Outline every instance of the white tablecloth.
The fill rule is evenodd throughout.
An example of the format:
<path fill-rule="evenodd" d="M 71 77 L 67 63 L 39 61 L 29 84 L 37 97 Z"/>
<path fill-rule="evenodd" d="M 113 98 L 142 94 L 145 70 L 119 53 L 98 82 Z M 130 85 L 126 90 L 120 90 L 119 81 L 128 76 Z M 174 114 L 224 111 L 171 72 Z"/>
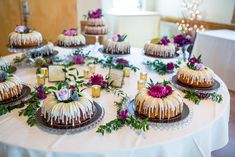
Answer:
<path fill-rule="evenodd" d="M 133 130 L 127 126 L 119 130 L 103 136 L 100 134 L 96 133 L 97 127 L 87 131 L 72 135 L 67 134 L 61 135 L 48 133 L 36 126 L 32 127 L 28 126 L 26 122 L 27 118 L 18 116 L 18 109 L 0 117 L 0 156 L 3 157 L 63 157 L 106 157 L 110 156 L 115 157 L 158 157 L 211 157 L 211 151 L 221 148 L 227 144 L 228 140 L 228 124 L 230 105 L 230 98 L 228 90 L 224 83 L 218 78 L 221 83 L 221 87 L 218 92 L 223 95 L 224 101 L 220 104 L 207 100 L 203 100 L 200 105 L 196 105 L 186 100 L 185 102 L 189 107 L 193 109 L 193 116 L 190 123 L 181 129 L 177 129 L 161 130 L 153 127 L 149 131 L 138 134 Z M 115 118 L 116 114 L 116 109 L 113 104 L 114 100 L 119 100 L 113 94 L 102 91 L 101 97 L 95 100 L 103 106 L 105 110 L 105 116 L 101 123 L 104 124 Z M 130 78 L 125 78 L 125 83 L 123 90 L 133 97 L 137 91 L 136 86 L 139 76 L 139 72 L 135 73 L 132 72 Z M 132 49 L 132 54 L 124 57 L 142 69 L 140 70 L 147 70 L 141 61 L 152 58 L 144 56 L 140 49 Z M 32 84 L 36 83 L 35 68 L 19 68 L 16 73 L 24 82 Z M 155 81 L 161 81 L 164 79 L 170 79 L 173 75 L 160 76 L 154 72 L 149 71 L 148 75 Z M 103 75 L 108 73 L 108 70 L 97 66 L 97 71 Z M 56 48 L 61 52 L 68 53 L 69 49 Z M 99 56 L 103 54 L 95 52 L 94 55 Z M 81 71 L 83 66 L 76 66 Z M 86 91 L 91 93 L 90 88 Z M 169 59 L 174 61 L 177 59 Z"/>
<path fill-rule="evenodd" d="M 215 30 L 211 31 L 207 31 L 198 33 L 196 39 L 194 47 L 193 53 L 198 55 L 200 52 L 203 56 L 203 62 L 217 73 L 231 90 L 235 91 L 235 83 L 234 79 L 235 67 L 235 31 L 227 30 Z"/>

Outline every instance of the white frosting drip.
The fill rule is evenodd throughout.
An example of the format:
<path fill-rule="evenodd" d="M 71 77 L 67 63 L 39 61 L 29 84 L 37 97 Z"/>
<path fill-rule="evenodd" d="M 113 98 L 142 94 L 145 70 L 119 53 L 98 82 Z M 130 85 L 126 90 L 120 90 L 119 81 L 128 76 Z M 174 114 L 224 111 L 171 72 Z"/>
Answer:
<path fill-rule="evenodd" d="M 54 47 L 53 43 L 49 42 L 48 43 L 48 44 L 39 48 L 35 50 L 36 49 L 29 50 L 30 54 L 35 56 L 39 56 L 46 55 L 48 56 L 53 54 L 54 52 Z"/>
<path fill-rule="evenodd" d="M 115 42 L 111 40 L 107 40 L 104 44 L 104 51 L 105 53 L 114 54 L 129 54 L 130 52 L 130 50 L 131 46 L 129 42 Z"/>
<path fill-rule="evenodd" d="M 85 45 L 86 44 L 86 40 L 84 36 L 81 34 L 79 34 L 75 36 L 67 36 L 63 34 L 60 34 L 57 39 L 57 41 L 59 45 L 70 46 L 75 45 L 77 46 L 81 45 Z"/>
<path fill-rule="evenodd" d="M 105 26 L 85 26 L 85 33 L 88 34 L 95 34 L 93 35 L 99 34 L 97 35 L 107 34 L 108 32 L 108 28 Z"/>
<path fill-rule="evenodd" d="M 3 101 L 5 97 L 7 97 L 11 95 L 14 96 L 16 96 L 20 94 L 23 86 L 22 87 L 22 83 L 20 79 L 14 75 L 12 77 L 8 77 L 4 82 L 0 82 L 0 101 Z"/>
<path fill-rule="evenodd" d="M 62 120 L 61 121 L 66 124 L 71 123 L 74 127 L 75 123 L 75 120 L 81 122 L 81 118 L 91 118 L 91 117 L 93 113 L 93 101 L 92 99 L 87 93 L 83 92 L 81 93 L 82 97 L 80 97 L 78 101 L 69 102 L 69 103 L 58 102 L 54 95 L 52 94 L 49 95 L 45 100 L 42 106 L 42 115 L 45 119 L 47 114 L 48 118 L 47 121 L 50 122 L 51 125 L 53 125 L 53 120 L 58 121 Z"/>
<path fill-rule="evenodd" d="M 29 43 L 38 43 L 39 46 L 42 42 L 43 41 L 41 33 L 40 33 L 36 31 L 32 31 L 31 33 L 25 33 L 21 34 L 16 32 L 11 32 L 8 37 L 9 39 L 9 44 L 12 45 L 23 45 Z"/>
<path fill-rule="evenodd" d="M 0 70 L 7 71 L 7 70 L 10 65 L 10 63 L 6 60 L 2 58 L 0 58 Z"/>
<path fill-rule="evenodd" d="M 172 112 L 175 116 L 181 113 L 183 108 L 183 99 L 179 92 L 177 91 L 172 91 L 174 92 L 170 95 L 164 98 L 155 98 L 151 96 L 149 96 L 147 92 L 149 90 L 145 89 L 142 89 L 144 90 L 139 91 L 135 98 L 135 108 L 139 108 L 137 112 L 141 113 L 140 112 L 143 107 L 144 113 L 144 114 L 148 116 L 149 118 L 151 113 L 153 114 L 154 112 L 154 116 L 159 116 L 160 119 L 164 118 L 165 115 L 167 115 L 169 120 L 170 116 L 170 115 Z M 160 108 L 160 113 L 159 111 Z"/>
<path fill-rule="evenodd" d="M 87 25 L 90 26 L 105 26 L 105 22 L 103 17 L 99 18 L 89 18 L 87 22 Z"/>
<path fill-rule="evenodd" d="M 145 44 L 144 48 L 144 52 L 149 55 L 156 56 L 166 57 L 170 57 L 174 56 L 176 49 L 175 51 L 175 47 L 174 44 L 170 43 L 168 45 L 154 44 L 149 42 Z"/>
<path fill-rule="evenodd" d="M 202 70 L 193 70 L 189 68 L 186 66 L 184 66 L 179 69 L 177 73 L 177 77 L 180 78 L 180 76 L 184 76 L 182 77 L 187 80 L 187 83 L 192 84 L 193 84 L 194 80 L 195 82 L 196 80 L 199 85 L 199 82 L 205 82 L 203 81 L 210 83 L 212 83 L 214 80 L 215 75 L 213 71 L 210 68 L 206 67 Z"/>

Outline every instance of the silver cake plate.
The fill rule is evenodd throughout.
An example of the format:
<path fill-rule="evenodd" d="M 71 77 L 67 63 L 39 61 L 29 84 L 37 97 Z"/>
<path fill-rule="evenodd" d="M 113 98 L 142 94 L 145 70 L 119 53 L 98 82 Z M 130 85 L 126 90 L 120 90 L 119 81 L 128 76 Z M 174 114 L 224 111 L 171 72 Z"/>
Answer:
<path fill-rule="evenodd" d="M 129 54 L 112 54 L 106 53 L 104 52 L 104 48 L 102 47 L 98 49 L 98 52 L 102 53 L 104 55 L 116 57 L 122 57 L 126 56 L 131 55 L 131 51 Z"/>
<path fill-rule="evenodd" d="M 216 92 L 220 87 L 220 83 L 216 80 L 214 80 L 214 85 L 211 87 L 205 87 L 207 88 L 199 87 L 195 87 L 181 83 L 178 79 L 176 75 L 173 76 L 171 82 L 172 80 L 173 86 L 174 86 L 178 89 L 182 91 L 193 91 L 201 93 L 209 93 Z"/>
<path fill-rule="evenodd" d="M 21 104 L 25 104 L 23 103 L 28 100 L 32 97 L 30 93 L 31 93 L 31 88 L 28 86 L 23 84 L 23 86 L 21 94 L 10 99 L 2 101 L 0 101 L 0 106 L 16 106 Z"/>
<path fill-rule="evenodd" d="M 183 104 L 183 109 L 182 113 L 174 117 L 170 118 L 161 118 L 163 119 L 157 118 L 148 118 L 149 122 L 160 123 L 173 123 L 184 120 L 189 114 L 190 112 L 189 107 L 185 104 Z M 139 118 L 143 119 L 147 118 L 147 117 L 140 114 L 135 111 L 135 109 L 134 100 L 133 100 L 131 101 L 130 102 L 128 108 L 129 110 L 128 111 L 133 115 L 134 115 Z"/>
<path fill-rule="evenodd" d="M 47 43 L 48 42 L 44 41 L 39 45 L 38 46 L 24 47 L 16 47 L 7 45 L 7 49 L 8 47 L 9 52 L 16 53 L 26 53 L 30 51 L 32 52 L 33 51 L 38 51 L 36 50 L 40 49 L 46 45 Z"/>
<path fill-rule="evenodd" d="M 173 118 L 170 121 L 166 119 L 160 120 L 162 122 L 157 122 L 156 119 L 150 120 L 148 122 L 151 128 L 155 130 L 174 130 L 181 129 L 187 126 L 191 121 L 193 117 L 193 108 L 185 104 L 184 105 L 183 113 L 184 114 L 177 117 L 176 116 L 177 120 Z M 141 118 L 145 118 L 143 117 L 139 117 L 140 116 L 136 114 L 135 109 L 134 100 L 133 100 L 131 101 L 130 101 L 127 107 L 130 114 L 138 117 Z"/>
<path fill-rule="evenodd" d="M 45 122 L 41 114 L 41 109 L 39 109 L 36 113 L 36 121 L 39 128 L 49 133 L 54 134 L 72 134 L 79 133 L 83 131 L 87 131 L 97 126 L 97 124 L 99 124 L 103 118 L 105 113 L 104 108 L 100 106 L 100 105 L 95 102 L 94 103 L 94 113 L 91 119 L 87 120 L 83 122 L 79 125 L 75 126 L 69 125 L 56 125 L 52 126 Z"/>
<path fill-rule="evenodd" d="M 174 55 L 175 56 L 170 57 L 156 56 L 148 54 L 146 54 L 144 50 L 143 48 L 141 53 L 145 56 L 157 59 L 172 59 L 177 58 L 181 55 L 176 51 Z"/>

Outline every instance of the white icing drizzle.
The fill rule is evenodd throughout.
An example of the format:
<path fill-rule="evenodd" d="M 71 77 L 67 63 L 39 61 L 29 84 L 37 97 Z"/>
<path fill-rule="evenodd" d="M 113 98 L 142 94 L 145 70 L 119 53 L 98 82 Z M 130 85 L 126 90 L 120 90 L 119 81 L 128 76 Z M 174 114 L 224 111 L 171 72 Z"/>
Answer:
<path fill-rule="evenodd" d="M 87 93 L 83 92 L 81 93 L 82 97 L 80 97 L 78 101 L 74 101 L 69 103 L 65 103 L 61 102 L 59 103 L 53 94 L 50 94 L 45 100 L 42 106 L 42 110 L 41 112 L 43 117 L 46 118 L 46 115 L 48 119 L 46 120 L 52 125 L 53 125 L 53 121 L 61 122 L 66 124 L 71 123 L 74 127 L 75 123 L 75 120 L 79 122 L 80 124 L 82 116 L 84 118 L 91 118 L 91 117 L 93 113 L 93 101 L 92 99 Z"/>
<path fill-rule="evenodd" d="M 21 34 L 16 32 L 11 32 L 8 37 L 9 41 L 9 44 L 12 45 L 23 45 L 33 43 L 37 43 L 39 45 L 41 44 L 43 40 L 42 37 L 41 33 L 40 33 L 36 31 L 32 31 L 31 33 L 25 33 Z"/>
<path fill-rule="evenodd" d="M 130 50 L 131 46 L 129 42 L 115 42 L 111 40 L 107 40 L 104 44 L 104 51 L 105 53 L 114 54 L 129 54 L 130 52 Z"/>
<path fill-rule="evenodd" d="M 170 57 L 174 56 L 175 52 L 175 48 L 174 44 L 170 43 L 168 45 L 154 44 L 149 42 L 145 44 L 144 48 L 144 52 L 149 55 L 156 56 L 166 57 Z"/>
<path fill-rule="evenodd" d="M 12 77 L 8 77 L 4 82 L 0 82 L 0 101 L 2 101 L 6 98 L 10 98 L 8 97 L 11 96 L 13 97 L 19 95 L 21 93 L 22 89 L 23 88 L 22 83 L 20 79 L 14 75 Z"/>
<path fill-rule="evenodd" d="M 93 35 L 99 34 L 97 35 L 107 34 L 108 32 L 108 28 L 105 26 L 85 26 L 85 33 L 88 34 L 95 34 Z"/>
<path fill-rule="evenodd" d="M 2 58 L 0 58 L 0 70 L 7 71 L 7 70 L 10 65 L 8 61 Z"/>
<path fill-rule="evenodd" d="M 53 54 L 54 52 L 54 47 L 53 43 L 49 42 L 48 43 L 48 44 L 39 48 L 35 49 L 29 50 L 30 54 L 36 56 L 48 55 L 48 56 Z"/>
<path fill-rule="evenodd" d="M 77 45 L 75 46 L 84 45 L 86 44 L 86 40 L 84 36 L 81 34 L 79 34 L 75 36 L 67 36 L 63 34 L 60 34 L 57 39 L 57 41 L 59 45 L 68 46 Z"/>
<path fill-rule="evenodd" d="M 89 18 L 87 22 L 87 25 L 90 26 L 105 26 L 105 22 L 103 17 L 99 18 Z"/>
<path fill-rule="evenodd" d="M 155 98 L 151 96 L 148 95 L 147 90 L 148 89 L 144 89 L 140 91 L 139 92 L 136 96 L 134 102 L 136 107 L 134 108 L 138 108 L 138 112 L 140 113 L 142 108 L 144 110 L 144 114 L 150 117 L 150 114 L 154 114 L 154 116 L 158 116 L 161 119 L 167 116 L 168 118 L 169 119 L 172 113 L 174 117 L 175 116 L 181 113 L 183 108 L 183 99 L 179 92 L 177 91 L 172 91 L 174 92 L 170 95 L 164 98 Z"/>
<path fill-rule="evenodd" d="M 183 78 L 187 80 L 187 83 L 192 84 L 196 81 L 197 83 L 198 84 L 202 82 L 212 83 L 214 80 L 215 75 L 213 71 L 210 68 L 206 67 L 202 70 L 201 71 L 199 70 L 193 70 L 187 67 L 187 66 L 183 66 L 185 67 L 182 67 L 178 70 L 177 75 L 178 79 L 183 76 Z"/>

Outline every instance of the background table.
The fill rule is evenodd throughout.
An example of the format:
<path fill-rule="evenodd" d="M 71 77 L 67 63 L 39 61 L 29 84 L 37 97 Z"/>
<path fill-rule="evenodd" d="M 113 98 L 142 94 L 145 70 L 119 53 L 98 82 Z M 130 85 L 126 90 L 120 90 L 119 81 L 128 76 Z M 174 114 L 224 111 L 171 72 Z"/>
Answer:
<path fill-rule="evenodd" d="M 203 100 L 200 105 L 196 105 L 186 100 L 183 101 L 193 110 L 193 116 L 190 123 L 186 126 L 180 129 L 161 130 L 156 128 L 152 128 L 148 131 L 139 134 L 127 126 L 119 130 L 103 136 L 100 134 L 96 133 L 97 127 L 87 131 L 72 135 L 66 134 L 60 135 L 56 134 L 52 134 L 43 130 L 36 126 L 32 127 L 28 126 L 26 122 L 27 118 L 18 116 L 18 109 L 0 117 L 0 156 L 19 157 L 68 157 L 75 157 L 79 156 L 84 157 L 140 157 L 144 156 L 153 157 L 157 156 L 162 157 L 210 157 L 212 151 L 221 148 L 227 144 L 228 140 L 228 124 L 230 104 L 230 99 L 227 87 L 218 77 L 217 79 L 221 82 L 221 87 L 218 92 L 223 95 L 224 101 L 220 104 L 207 100 Z M 161 76 L 152 71 L 150 71 L 141 63 L 147 59 L 154 60 L 150 57 L 144 56 L 141 49 L 132 49 L 131 54 L 124 57 L 143 70 L 148 71 L 148 75 L 155 81 L 162 81 L 165 79 L 169 79 L 175 74 Z M 102 90 L 100 98 L 94 99 L 104 107 L 105 111 L 105 116 L 101 123 L 104 124 L 115 118 L 116 114 L 116 108 L 112 103 L 119 98 Z M 29 67 L 18 68 L 16 74 L 26 83 L 32 86 L 36 83 L 35 68 Z M 135 73 L 131 72 L 131 78 L 125 78 L 125 83 L 122 89 L 133 98 L 137 92 L 137 81 L 139 77 L 139 72 Z M 104 75 L 108 73 L 108 69 L 104 69 L 97 65 L 96 72 Z M 62 54 L 68 54 L 72 49 L 55 48 Z M 92 56 L 103 56 L 103 54 L 96 52 L 92 52 Z M 81 73 L 84 66 L 77 65 L 76 67 Z M 163 59 L 164 62 L 169 61 L 175 61 L 178 59 Z M 91 89 L 85 90 L 91 94 Z M 6 58 L 11 60 L 13 55 Z M 86 50 L 90 50 L 89 46 Z"/>
<path fill-rule="evenodd" d="M 229 89 L 235 91 L 235 83 L 234 79 L 235 67 L 235 31 L 227 30 L 212 30 L 214 31 L 210 31 L 200 32 L 198 33 L 196 39 L 194 46 L 193 53 L 197 55 L 199 54 L 199 53 L 203 55 L 203 61 L 206 65 L 214 70 L 222 79 L 227 85 Z"/>

